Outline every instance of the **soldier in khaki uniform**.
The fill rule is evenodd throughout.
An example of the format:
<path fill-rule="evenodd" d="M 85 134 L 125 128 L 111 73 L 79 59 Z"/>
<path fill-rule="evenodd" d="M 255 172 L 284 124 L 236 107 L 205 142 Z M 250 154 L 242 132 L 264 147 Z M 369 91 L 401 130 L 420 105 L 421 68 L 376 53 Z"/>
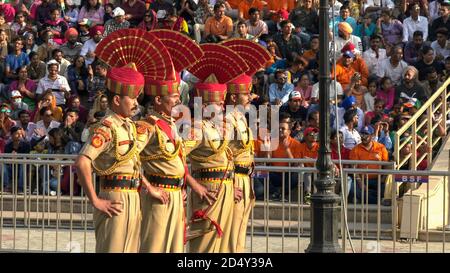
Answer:
<path fill-rule="evenodd" d="M 161 205 L 158 200 L 145 194 L 141 194 L 143 220 L 141 227 L 141 241 L 140 252 L 149 253 L 155 252 L 176 253 L 184 251 L 186 216 L 184 207 L 185 187 L 187 185 L 202 198 L 206 198 L 211 203 L 214 197 L 212 193 L 208 193 L 205 187 L 196 182 L 189 174 L 187 169 L 185 151 L 183 141 L 179 135 L 174 120 L 171 116 L 173 107 L 180 103 L 180 93 L 179 89 L 180 79 L 178 75 L 180 71 L 196 62 L 204 53 L 197 44 L 181 33 L 167 30 L 157 30 L 149 32 L 159 38 L 171 55 L 175 72 L 171 74 L 173 79 L 159 80 L 147 79 L 144 87 L 146 96 L 154 108 L 145 119 L 137 122 L 138 126 L 152 128 L 153 133 L 148 143 L 141 154 L 145 176 L 151 184 L 167 192 L 170 200 L 167 204 Z M 180 51 L 179 44 L 183 44 L 183 51 Z"/>
<path fill-rule="evenodd" d="M 244 252 L 245 248 L 246 234 L 248 221 L 250 214 L 255 202 L 255 198 L 253 188 L 250 177 L 254 163 L 254 140 L 246 119 L 244 113 L 249 107 L 251 99 L 252 77 L 259 69 L 264 68 L 266 63 L 270 60 L 270 55 L 268 51 L 255 42 L 243 39 L 230 39 L 221 44 L 235 51 L 246 61 L 248 68 L 242 75 L 227 84 L 228 90 L 226 102 L 228 107 L 234 106 L 233 111 L 227 113 L 226 120 L 232 130 L 229 146 L 233 154 L 234 168 L 234 175 L 235 201 L 232 226 L 231 230 L 230 247 L 232 252 Z"/>
<path fill-rule="evenodd" d="M 150 193 L 164 203 L 167 202 L 167 195 L 141 179 L 139 155 L 139 141 L 148 142 L 148 131 L 138 131 L 130 118 L 138 106 L 136 98 L 143 89 L 144 79 L 140 73 L 131 68 L 123 67 L 121 68 L 113 68 L 108 72 L 107 79 L 108 95 L 111 108 L 101 122 L 102 126 L 98 127 L 81 151 L 76 163 L 79 181 L 95 209 L 94 214 L 96 241 L 96 252 L 137 252 L 139 247 L 140 222 L 141 218 L 138 188 L 143 181 Z M 91 165 L 96 173 L 100 178 L 100 192 L 98 196 L 95 192 L 91 177 L 92 173 Z"/>
<path fill-rule="evenodd" d="M 192 222 L 190 229 L 192 237 L 189 246 L 189 252 L 196 253 L 205 253 L 230 252 L 230 237 L 234 200 L 233 177 L 233 159 L 228 143 L 227 131 L 223 126 L 223 119 L 218 118 L 223 112 L 223 107 L 226 91 L 226 83 L 236 77 L 246 69 L 245 61 L 235 52 L 223 46 L 215 44 L 205 44 L 201 46 L 205 53 L 204 57 L 188 70 L 202 82 L 196 84 L 196 96 L 202 98 L 205 117 L 200 121 L 195 121 L 192 140 L 186 143 L 193 175 L 199 182 L 210 190 L 216 192 L 217 200 L 211 205 L 200 199 L 195 195 L 191 195 Z"/>

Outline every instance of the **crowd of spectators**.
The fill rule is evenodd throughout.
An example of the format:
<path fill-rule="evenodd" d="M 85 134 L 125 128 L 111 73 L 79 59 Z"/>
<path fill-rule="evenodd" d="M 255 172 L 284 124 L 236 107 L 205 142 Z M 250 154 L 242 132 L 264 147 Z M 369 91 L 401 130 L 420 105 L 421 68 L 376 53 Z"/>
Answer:
<path fill-rule="evenodd" d="M 199 43 L 214 43 L 238 37 L 251 40 L 266 48 L 273 58 L 266 68 L 255 75 L 252 93 L 253 105 L 280 105 L 280 138 L 269 140 L 262 131 L 258 135 L 256 148 L 269 147 L 275 143 L 277 148 L 269 153 L 257 148 L 257 156 L 288 158 L 316 158 L 318 150 L 317 138 L 319 115 L 319 17 L 317 0 L 155 0 L 61 0 L 0 0 L 0 153 L 48 153 L 77 154 L 91 131 L 108 109 L 105 93 L 105 79 L 108 66 L 96 59 L 95 49 L 101 39 L 116 30 L 126 28 L 140 28 L 148 30 L 163 28 L 184 33 Z M 393 133 L 441 86 L 450 73 L 450 3 L 445 0 L 387 0 L 345 1 L 331 0 L 329 33 L 330 41 L 330 98 L 333 154 L 336 158 L 338 138 L 342 145 L 340 149 L 343 159 L 371 159 L 385 161 L 392 159 Z M 194 79 L 188 71 L 182 71 L 182 103 L 191 106 Z M 280 198 L 281 176 L 271 174 L 275 189 L 273 198 Z M 303 179 L 306 197 L 311 194 L 311 178 Z M 145 116 L 148 107 L 141 106 L 134 119 Z M 2 171 L 10 177 L 12 173 L 8 166 Z M 51 173 L 68 172 L 54 169 Z M 53 181 L 48 187 L 55 190 Z M 447 133 L 440 128 L 438 134 Z M 436 120 L 447 118 L 440 115 Z"/>

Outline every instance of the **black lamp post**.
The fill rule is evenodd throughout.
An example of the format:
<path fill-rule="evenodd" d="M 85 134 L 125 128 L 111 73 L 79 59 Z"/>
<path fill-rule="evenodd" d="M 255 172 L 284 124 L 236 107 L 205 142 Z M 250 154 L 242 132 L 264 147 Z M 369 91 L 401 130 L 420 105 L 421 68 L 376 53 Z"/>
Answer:
<path fill-rule="evenodd" d="M 319 77 L 320 118 L 319 141 L 320 145 L 317 163 L 317 168 L 319 172 L 318 180 L 314 182 L 318 191 L 312 195 L 311 199 L 312 203 L 311 208 L 311 238 L 309 246 L 305 251 L 311 253 L 331 253 L 342 252 L 342 248 L 339 246 L 338 239 L 339 222 L 338 217 L 340 216 L 339 205 L 340 197 L 334 193 L 335 183 L 331 173 L 333 166 L 330 154 L 330 111 L 329 107 L 330 95 L 330 75 L 329 40 L 328 36 L 329 24 L 329 0 L 320 0 L 319 15 L 320 42 Z"/>

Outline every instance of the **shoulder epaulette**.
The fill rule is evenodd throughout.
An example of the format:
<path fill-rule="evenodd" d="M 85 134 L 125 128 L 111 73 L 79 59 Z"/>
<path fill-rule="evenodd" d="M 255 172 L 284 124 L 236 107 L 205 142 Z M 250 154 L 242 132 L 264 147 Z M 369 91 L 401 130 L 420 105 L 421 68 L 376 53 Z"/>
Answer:
<path fill-rule="evenodd" d="M 145 134 L 147 131 L 152 132 L 154 131 L 154 126 L 150 124 L 147 121 L 143 120 L 139 120 L 141 121 L 136 121 L 136 126 L 138 135 L 139 134 Z"/>
<path fill-rule="evenodd" d="M 107 119 L 103 119 L 102 124 L 103 125 L 109 128 L 111 128 L 112 124 L 112 122 L 111 121 Z"/>
<path fill-rule="evenodd" d="M 155 125 L 156 123 L 156 122 L 160 119 L 155 116 L 151 115 L 150 114 L 147 118 L 147 120 L 151 125 Z"/>
<path fill-rule="evenodd" d="M 108 133 L 104 130 L 100 128 L 96 128 L 94 131 L 95 134 L 98 134 L 104 137 L 105 141 L 107 141 L 107 142 L 111 140 L 111 137 L 109 133 Z"/>

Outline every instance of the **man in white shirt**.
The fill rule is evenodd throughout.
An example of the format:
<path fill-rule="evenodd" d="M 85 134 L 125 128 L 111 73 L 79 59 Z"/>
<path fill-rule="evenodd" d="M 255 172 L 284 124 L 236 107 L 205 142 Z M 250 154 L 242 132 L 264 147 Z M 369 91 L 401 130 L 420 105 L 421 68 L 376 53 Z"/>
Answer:
<path fill-rule="evenodd" d="M 377 72 L 377 76 L 381 78 L 384 77 L 389 77 L 394 85 L 398 85 L 401 84 L 402 75 L 403 71 L 408 65 L 407 63 L 402 60 L 403 56 L 403 50 L 401 46 L 396 46 L 393 50 L 392 56 L 382 61 Z"/>
<path fill-rule="evenodd" d="M 340 14 L 340 10 L 343 4 L 340 1 L 336 0 L 330 0 L 329 5 L 330 5 L 329 12 L 329 16 L 330 20 L 334 17 L 338 17 Z M 333 11 L 333 7 L 334 9 L 334 14 Z"/>
<path fill-rule="evenodd" d="M 377 73 L 377 72 L 380 68 L 381 63 L 386 59 L 387 59 L 386 50 L 381 48 L 380 47 L 381 42 L 382 38 L 379 34 L 375 34 L 371 36 L 370 41 L 370 48 L 363 53 L 363 58 L 367 65 L 369 71 L 369 75 L 372 75 Z"/>
<path fill-rule="evenodd" d="M 449 55 L 450 57 L 450 42 L 448 39 L 448 33 L 449 35 L 447 28 L 443 27 L 444 28 L 439 28 L 436 32 L 436 36 L 437 40 L 432 42 L 430 46 L 434 49 L 435 57 L 436 61 L 441 61 L 445 60 Z"/>
<path fill-rule="evenodd" d="M 410 11 L 411 16 L 407 18 L 403 21 L 403 42 L 405 43 L 413 40 L 413 33 L 418 30 L 422 31 L 423 33 L 423 39 L 427 41 L 428 33 L 428 20 L 425 16 L 420 16 L 420 6 L 417 4 L 415 4 L 411 6 Z"/>
<path fill-rule="evenodd" d="M 345 22 L 342 22 L 338 24 L 338 35 L 335 39 L 334 44 L 334 57 L 337 61 L 341 56 L 341 51 L 344 46 L 348 43 L 352 43 L 356 47 L 354 53 L 356 54 L 360 54 L 363 52 L 363 48 L 361 40 L 358 36 L 352 35 L 353 30 L 349 23 Z M 330 48 L 332 48 L 332 45 L 333 41 L 330 41 Z"/>
<path fill-rule="evenodd" d="M 266 23 L 262 20 L 260 18 L 260 11 L 256 8 L 250 8 L 249 11 L 250 19 L 246 21 L 245 22 L 248 27 L 248 34 L 252 35 L 257 38 L 258 38 L 263 34 L 268 34 L 268 27 Z"/>
<path fill-rule="evenodd" d="M 97 45 L 101 40 L 103 36 L 104 28 L 103 26 L 99 25 L 95 26 L 90 29 L 90 33 L 91 39 L 87 40 L 84 44 L 81 50 L 80 55 L 86 58 L 85 59 L 86 66 L 92 64 L 95 59 L 95 55 L 94 53 Z"/>
<path fill-rule="evenodd" d="M 341 127 L 339 131 L 343 133 L 343 146 L 348 149 L 352 149 L 361 142 L 361 137 L 359 133 L 356 129 L 356 127 L 358 124 L 358 117 L 357 112 L 354 108 L 349 110 L 344 113 L 344 117 L 345 125 Z"/>
<path fill-rule="evenodd" d="M 36 94 L 39 95 L 39 100 L 47 90 L 51 90 L 56 99 L 56 104 L 59 106 L 64 105 L 66 101 L 70 96 L 70 87 L 66 78 L 58 74 L 59 65 L 56 61 L 52 60 L 47 65 L 48 75 L 41 79 L 40 79 L 36 90 Z"/>

